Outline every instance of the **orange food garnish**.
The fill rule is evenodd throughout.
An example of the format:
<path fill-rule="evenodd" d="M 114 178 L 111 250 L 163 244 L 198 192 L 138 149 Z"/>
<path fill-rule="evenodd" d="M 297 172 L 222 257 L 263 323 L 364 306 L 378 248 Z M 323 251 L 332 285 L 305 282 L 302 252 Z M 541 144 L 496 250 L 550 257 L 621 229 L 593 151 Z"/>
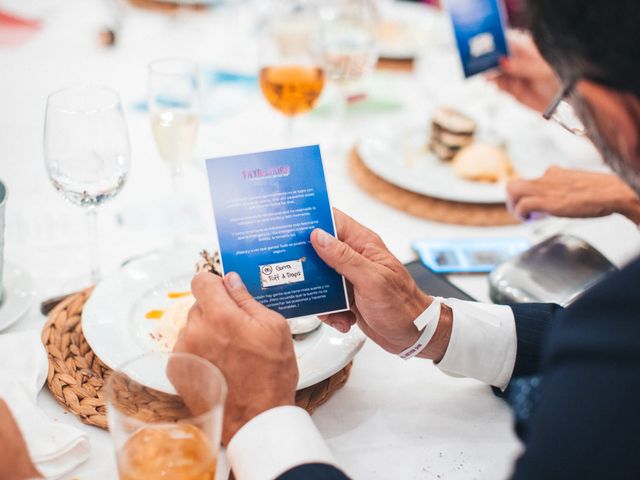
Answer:
<path fill-rule="evenodd" d="M 168 295 L 168 298 L 172 299 L 184 297 L 192 294 L 191 293 L 190 291 L 185 291 L 187 292 L 170 292 L 166 295 Z"/>
<path fill-rule="evenodd" d="M 160 319 L 164 313 L 164 311 L 162 310 L 151 310 L 145 314 L 145 318 L 148 319 Z"/>

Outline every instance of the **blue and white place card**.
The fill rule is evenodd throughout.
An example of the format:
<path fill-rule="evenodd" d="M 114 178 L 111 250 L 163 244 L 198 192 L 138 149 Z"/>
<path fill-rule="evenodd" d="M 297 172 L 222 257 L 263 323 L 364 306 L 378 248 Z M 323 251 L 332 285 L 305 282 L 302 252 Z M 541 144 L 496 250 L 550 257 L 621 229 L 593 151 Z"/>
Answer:
<path fill-rule="evenodd" d="M 488 70 L 498 67 L 500 58 L 508 55 L 508 49 L 505 32 L 505 13 L 502 0 L 445 0 L 444 4 L 450 16 L 453 25 L 454 33 L 465 77 L 469 77 Z"/>
<path fill-rule="evenodd" d="M 330 204 L 319 145 L 207 159 L 206 163 L 223 270 L 239 274 L 250 292 L 259 302 L 289 318 L 330 313 L 347 310 L 348 304 L 345 280 L 318 257 L 310 242 L 310 234 L 316 228 L 320 228 L 335 236 L 333 212 Z"/>

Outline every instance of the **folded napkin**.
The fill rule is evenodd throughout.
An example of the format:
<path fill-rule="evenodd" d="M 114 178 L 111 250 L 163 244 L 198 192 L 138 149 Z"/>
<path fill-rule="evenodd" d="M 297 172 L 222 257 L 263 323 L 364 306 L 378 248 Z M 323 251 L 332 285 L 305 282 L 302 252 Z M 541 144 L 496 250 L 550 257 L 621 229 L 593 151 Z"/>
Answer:
<path fill-rule="evenodd" d="M 47 355 L 37 330 L 0 335 L 0 397 L 6 402 L 24 437 L 32 460 L 39 471 L 46 478 L 55 479 L 67 474 L 88 458 L 90 447 L 88 437 L 78 429 L 62 424 L 51 419 L 37 407 L 37 396 L 47 378 L 48 366 Z"/>

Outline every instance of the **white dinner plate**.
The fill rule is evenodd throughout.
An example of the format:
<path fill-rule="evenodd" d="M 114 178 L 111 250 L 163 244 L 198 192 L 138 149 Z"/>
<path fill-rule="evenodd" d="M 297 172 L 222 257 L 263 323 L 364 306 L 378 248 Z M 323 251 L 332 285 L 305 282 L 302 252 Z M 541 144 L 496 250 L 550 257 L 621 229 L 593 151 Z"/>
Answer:
<path fill-rule="evenodd" d="M 420 29 L 413 24 L 399 20 L 389 20 L 379 25 L 377 36 L 377 45 L 380 58 L 397 60 L 414 59 L 418 57 L 427 42 L 427 36 L 424 30 Z"/>
<path fill-rule="evenodd" d="M 376 37 L 378 51 L 380 58 L 401 60 L 418 58 L 430 48 L 448 44 L 453 41 L 446 17 L 433 8 L 419 4 L 401 3 L 396 2 L 383 7 L 382 14 L 383 21 L 379 22 Z"/>
<path fill-rule="evenodd" d="M 132 262 L 98 284 L 84 307 L 82 319 L 83 334 L 94 352 L 110 368 L 117 368 L 126 361 L 150 351 L 163 351 L 160 345 L 154 338 L 158 321 L 145 318 L 146 313 L 152 310 L 164 310 L 172 300 L 166 295 L 170 292 L 189 291 L 198 249 L 185 251 L 153 253 Z M 318 383 L 336 373 L 350 362 L 363 345 L 366 337 L 356 328 L 347 334 L 342 334 L 323 324 L 319 329 L 293 342 L 299 369 L 299 389 Z"/>
<path fill-rule="evenodd" d="M 450 162 L 442 161 L 427 149 L 426 145 L 429 134 L 426 127 L 418 129 L 375 133 L 361 139 L 357 144 L 358 153 L 365 164 L 372 172 L 391 183 L 405 189 L 424 195 L 451 201 L 481 204 L 506 203 L 506 182 L 476 182 L 463 179 L 455 175 Z M 510 138 L 501 134 L 499 143 L 504 143 L 517 175 L 523 178 L 534 178 L 540 176 L 552 164 L 564 164 L 563 155 L 545 139 L 532 133 L 530 135 Z M 483 142 L 483 131 L 476 134 L 477 142 Z"/>
<path fill-rule="evenodd" d="M 0 330 L 7 328 L 13 324 L 23 316 L 32 304 L 35 296 L 35 285 L 32 276 L 21 268 L 9 262 L 5 262 L 4 267 L 3 279 L 4 287 L 4 295 L 3 300 L 0 304 Z"/>

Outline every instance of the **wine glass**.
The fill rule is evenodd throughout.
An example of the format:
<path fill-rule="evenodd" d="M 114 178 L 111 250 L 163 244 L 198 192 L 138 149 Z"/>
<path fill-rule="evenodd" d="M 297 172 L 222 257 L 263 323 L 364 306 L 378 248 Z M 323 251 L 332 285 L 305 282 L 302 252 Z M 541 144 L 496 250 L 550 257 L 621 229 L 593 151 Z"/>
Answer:
<path fill-rule="evenodd" d="M 159 479 L 212 480 L 216 477 L 216 467 L 222 432 L 223 411 L 227 388 L 223 375 L 213 364 L 200 357 L 185 353 L 150 352 L 127 362 L 112 372 L 105 387 L 109 428 L 114 443 L 119 474 L 122 480 Z"/>
<path fill-rule="evenodd" d="M 377 60 L 376 35 L 377 13 L 373 0 L 327 0 L 321 2 L 318 12 L 320 20 L 320 46 L 322 62 L 328 81 L 333 83 L 338 88 L 337 127 L 340 132 L 344 131 L 350 88 L 372 70 Z"/>
<path fill-rule="evenodd" d="M 199 92 L 199 74 L 197 64 L 191 60 L 176 58 L 156 60 L 148 65 L 148 102 L 152 128 L 154 137 L 160 156 L 169 169 L 175 196 L 178 192 L 178 185 L 183 173 L 184 166 L 191 161 L 199 123 L 198 115 L 200 103 Z"/>
<path fill-rule="evenodd" d="M 128 132 L 119 95 L 112 89 L 100 86 L 78 86 L 64 89 L 51 94 L 47 100 L 44 130 L 44 154 L 47 173 L 54 187 L 69 201 L 86 209 L 90 243 L 91 265 L 91 282 L 96 283 L 100 277 L 98 250 L 97 207 L 119 193 L 125 183 L 130 166 L 130 146 Z"/>
<path fill-rule="evenodd" d="M 325 84 L 325 76 L 314 53 L 313 44 L 317 36 L 317 19 L 313 2 L 301 0 L 273 0 L 266 13 L 265 30 L 266 35 L 261 44 L 260 64 L 260 85 L 263 95 L 271 106 L 286 116 L 287 124 L 285 135 L 285 143 L 289 144 L 292 140 L 294 117 L 309 111 L 315 106 Z"/>

